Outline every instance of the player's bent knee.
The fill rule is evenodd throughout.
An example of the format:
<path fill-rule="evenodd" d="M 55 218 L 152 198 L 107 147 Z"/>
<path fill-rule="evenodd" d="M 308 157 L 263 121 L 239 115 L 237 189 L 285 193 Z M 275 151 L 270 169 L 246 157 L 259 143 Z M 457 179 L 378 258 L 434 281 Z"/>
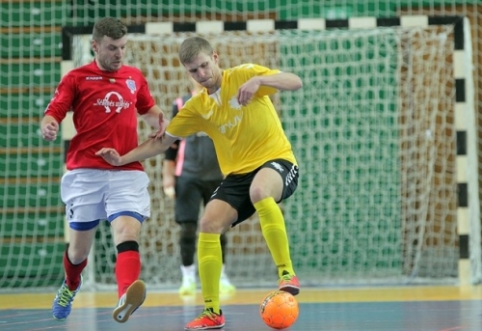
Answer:
<path fill-rule="evenodd" d="M 113 214 L 108 217 L 113 231 L 114 241 L 117 244 L 128 241 L 138 241 L 140 235 L 141 225 L 145 217 L 137 213 L 129 212 L 121 212 L 119 213 Z"/>
<path fill-rule="evenodd" d="M 202 219 L 199 224 L 199 230 L 200 232 L 209 233 L 216 233 L 221 234 L 225 232 L 231 225 L 231 222 L 228 220 L 212 220 Z"/>
<path fill-rule="evenodd" d="M 269 191 L 267 189 L 259 187 L 260 186 L 255 186 L 250 188 L 250 198 L 253 204 L 265 199 L 271 196 Z"/>

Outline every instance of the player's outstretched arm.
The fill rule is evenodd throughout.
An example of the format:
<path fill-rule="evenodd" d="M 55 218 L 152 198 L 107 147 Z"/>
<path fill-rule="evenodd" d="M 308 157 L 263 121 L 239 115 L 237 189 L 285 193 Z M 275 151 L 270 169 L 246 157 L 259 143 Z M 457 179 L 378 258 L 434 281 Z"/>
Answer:
<path fill-rule="evenodd" d="M 164 152 L 177 138 L 164 134 L 161 139 L 152 138 L 146 141 L 137 147 L 126 154 L 121 156 L 115 149 L 111 148 L 103 148 L 96 152 L 96 155 L 101 156 L 107 162 L 112 165 L 116 166 L 120 166 L 134 162 L 141 161 L 159 154 Z"/>
<path fill-rule="evenodd" d="M 261 76 L 257 76 L 253 77 L 240 86 L 238 92 L 237 99 L 238 103 L 244 106 L 248 104 L 260 87 L 261 86 L 268 86 L 280 91 L 294 91 L 300 89 L 303 85 L 300 77 L 294 74 L 282 72 L 277 74 L 271 75 Z"/>
<path fill-rule="evenodd" d="M 300 89 L 303 85 L 302 81 L 300 77 L 292 73 L 282 72 L 277 74 L 264 76 L 258 76 L 261 85 L 272 87 L 277 89 L 281 91 L 294 91 Z"/>

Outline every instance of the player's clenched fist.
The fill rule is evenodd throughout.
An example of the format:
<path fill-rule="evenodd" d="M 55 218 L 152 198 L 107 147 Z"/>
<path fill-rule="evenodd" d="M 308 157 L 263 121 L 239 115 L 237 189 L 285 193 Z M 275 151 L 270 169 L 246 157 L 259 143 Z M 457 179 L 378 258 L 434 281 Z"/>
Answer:
<path fill-rule="evenodd" d="M 49 121 L 51 122 L 42 123 L 41 130 L 43 139 L 44 139 L 48 141 L 53 141 L 56 139 L 59 128 L 59 124 L 55 121 Z"/>
<path fill-rule="evenodd" d="M 118 166 L 122 165 L 122 158 L 116 150 L 112 148 L 103 148 L 96 152 L 96 155 L 101 156 L 105 161 L 114 166 Z"/>

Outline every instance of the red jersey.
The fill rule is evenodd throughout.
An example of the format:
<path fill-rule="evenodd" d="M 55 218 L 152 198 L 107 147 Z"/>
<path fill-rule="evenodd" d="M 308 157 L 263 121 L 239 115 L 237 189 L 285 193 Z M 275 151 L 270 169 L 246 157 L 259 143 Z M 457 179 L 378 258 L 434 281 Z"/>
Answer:
<path fill-rule="evenodd" d="M 144 114 L 156 104 L 150 93 L 147 82 L 140 70 L 136 68 L 124 65 L 118 70 L 114 72 L 100 70 L 95 61 L 91 63 L 75 69 L 65 75 L 59 84 L 54 95 L 45 111 L 45 115 L 53 116 L 59 123 L 64 119 L 68 111 L 73 111 L 73 120 L 76 132 L 69 145 L 66 164 L 68 170 L 83 168 L 129 170 L 144 170 L 140 162 L 135 162 L 119 167 L 115 167 L 109 164 L 101 157 L 94 155 L 98 150 L 104 147 L 114 148 L 122 155 L 138 146 L 137 119 L 137 113 Z"/>

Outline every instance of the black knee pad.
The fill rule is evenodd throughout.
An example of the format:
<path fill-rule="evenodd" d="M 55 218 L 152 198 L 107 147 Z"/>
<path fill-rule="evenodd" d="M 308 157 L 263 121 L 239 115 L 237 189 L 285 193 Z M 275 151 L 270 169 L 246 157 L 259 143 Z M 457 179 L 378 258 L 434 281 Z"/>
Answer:
<path fill-rule="evenodd" d="M 185 222 L 179 223 L 181 227 L 180 236 L 181 240 L 194 240 L 195 242 L 197 230 L 197 223 L 196 221 L 192 221 L 190 222 Z"/>

